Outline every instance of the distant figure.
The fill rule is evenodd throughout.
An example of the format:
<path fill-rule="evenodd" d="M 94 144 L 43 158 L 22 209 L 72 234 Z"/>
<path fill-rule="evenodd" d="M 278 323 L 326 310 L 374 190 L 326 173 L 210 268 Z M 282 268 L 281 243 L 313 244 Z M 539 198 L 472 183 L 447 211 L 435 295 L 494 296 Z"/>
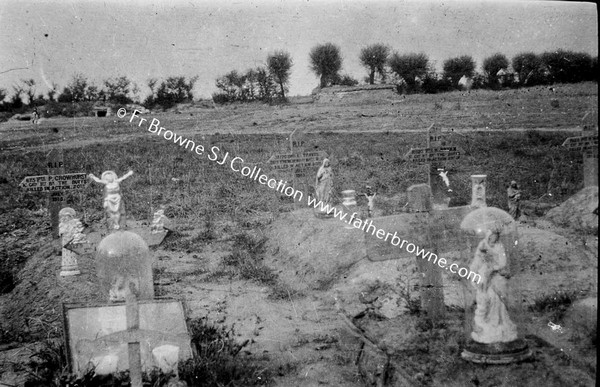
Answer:
<path fill-rule="evenodd" d="M 35 109 L 34 107 L 32 114 L 32 123 L 34 124 L 38 124 L 39 120 L 39 114 L 36 107 Z"/>
<path fill-rule="evenodd" d="M 372 214 L 374 210 L 374 199 L 377 193 L 373 191 L 371 186 L 366 186 L 366 193 L 363 195 L 367 198 L 368 202 L 368 217 L 372 217 Z"/>
<path fill-rule="evenodd" d="M 114 171 L 105 171 L 101 176 L 101 180 L 92 174 L 88 175 L 92 180 L 105 186 L 105 193 L 103 206 L 105 210 L 107 219 L 107 223 L 109 230 L 118 230 L 121 226 L 121 218 L 125 216 L 125 207 L 122 200 L 119 183 L 132 175 L 134 171 L 130 171 L 119 179 Z"/>
<path fill-rule="evenodd" d="M 315 191 L 317 199 L 321 201 L 324 205 L 328 204 L 332 201 L 333 181 L 333 173 L 331 168 L 329 159 L 325 158 L 323 161 L 322 165 L 319 169 L 316 177 L 315 186 Z"/>
<path fill-rule="evenodd" d="M 511 181 L 511 182 L 507 190 L 509 214 L 514 218 L 512 219 L 518 220 L 521 215 L 520 205 L 521 193 L 518 185 L 516 181 Z"/>

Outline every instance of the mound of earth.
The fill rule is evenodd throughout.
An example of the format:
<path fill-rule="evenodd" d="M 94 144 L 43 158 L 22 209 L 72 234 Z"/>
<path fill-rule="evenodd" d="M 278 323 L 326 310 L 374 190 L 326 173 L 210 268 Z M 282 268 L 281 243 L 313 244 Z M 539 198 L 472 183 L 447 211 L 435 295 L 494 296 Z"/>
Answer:
<path fill-rule="evenodd" d="M 405 312 L 411 301 L 418 301 L 418 283 L 416 257 L 374 262 L 367 258 L 364 232 L 357 229 L 347 229 L 347 224 L 336 219 L 317 219 L 310 210 L 299 210 L 282 216 L 275 220 L 267 234 L 270 245 L 267 264 L 277 270 L 280 277 L 293 288 L 300 290 L 313 289 L 326 290 L 331 288 L 349 315 L 355 315 L 369 307 L 377 309 L 384 317 L 393 318 Z M 536 299 L 557 291 L 572 290 L 584 292 L 597 291 L 597 244 L 587 240 L 572 240 L 551 231 L 523 225 L 518 231 L 519 237 L 518 258 L 510 262 L 512 298 L 524 307 L 534 303 Z M 444 296 L 446 305 L 465 308 L 473 303 L 473 290 L 468 281 L 448 271 L 442 271 Z M 468 267 L 472 257 L 460 252 L 453 252 L 446 255 L 447 260 Z"/>
<path fill-rule="evenodd" d="M 271 254 L 267 255 L 267 265 L 274 268 L 280 268 L 279 275 L 285 283 L 298 290 L 315 289 L 325 290 L 346 275 L 351 267 L 359 261 L 366 258 L 366 251 L 363 232 L 336 219 L 317 219 L 310 208 L 280 215 L 272 224 L 268 234 Z"/>
<path fill-rule="evenodd" d="M 593 213 L 598 207 L 598 186 L 584 188 L 559 206 L 550 210 L 546 215 L 546 219 L 551 221 L 558 226 L 571 228 L 575 230 L 598 235 L 598 215 Z"/>
<path fill-rule="evenodd" d="M 8 340 L 31 341 L 60 336 L 63 328 L 62 303 L 86 303 L 106 301 L 106 297 L 101 297 L 101 290 L 95 280 L 95 268 L 92 254 L 79 256 L 78 261 L 81 275 L 70 277 L 63 277 L 59 275 L 61 266 L 60 245 L 58 239 L 44 245 L 28 259 L 26 264 L 18 274 L 16 286 L 10 294 L 4 296 L 2 321 L 6 324 L 2 327 L 3 338 Z"/>
<path fill-rule="evenodd" d="M 332 104 L 351 104 L 380 103 L 386 100 L 398 98 L 395 85 L 361 85 L 352 87 L 344 86 L 335 86 L 318 89 L 313 95 L 313 101 L 317 103 Z"/>

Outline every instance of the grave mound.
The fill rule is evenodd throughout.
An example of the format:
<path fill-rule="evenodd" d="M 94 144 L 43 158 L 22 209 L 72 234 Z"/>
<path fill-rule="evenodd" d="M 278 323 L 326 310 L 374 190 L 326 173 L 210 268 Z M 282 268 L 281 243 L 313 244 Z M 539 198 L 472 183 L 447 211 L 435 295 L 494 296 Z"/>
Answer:
<path fill-rule="evenodd" d="M 89 303 L 103 301 L 101 290 L 96 280 L 93 258 L 91 254 L 78 256 L 78 263 L 82 274 L 74 277 L 60 277 L 61 257 L 57 254 L 60 250 L 57 240 L 44 245 L 28 259 L 26 264 L 17 276 L 17 284 L 11 293 L 6 295 L 3 313 L 2 341 L 31 341 L 40 340 L 50 337 L 61 337 L 63 329 L 63 325 L 61 303 Z"/>
<path fill-rule="evenodd" d="M 366 250 L 364 242 L 364 231 L 352 228 L 346 229 L 349 225 L 335 218 L 323 220 L 315 218 L 312 209 L 305 209 L 283 214 L 273 223 L 268 231 L 269 244 L 268 265 L 272 267 L 281 268 L 280 276 L 282 280 L 297 290 L 326 290 L 347 274 L 351 267 L 361 260 L 366 259 Z"/>
<path fill-rule="evenodd" d="M 357 229 L 346 229 L 347 224 L 335 218 L 323 220 L 315 218 L 310 209 L 283 214 L 274 221 L 267 233 L 269 248 L 266 264 L 276 270 L 281 280 L 295 290 L 327 290 L 334 294 L 349 316 L 355 315 L 370 307 L 375 308 L 381 315 L 392 318 L 410 310 L 419 299 L 419 292 L 413 287 L 419 283 L 416 273 L 416 258 L 403 258 L 380 261 L 368 256 L 365 240 L 365 232 Z M 596 283 L 592 269 L 596 264 L 597 253 L 591 252 L 589 248 L 550 231 L 522 225 L 519 229 L 519 259 L 511 263 L 513 278 L 512 286 L 514 295 L 526 305 L 547 294 L 563 289 L 587 290 L 590 283 Z M 446 271 L 442 271 L 445 305 L 465 308 L 471 305 L 472 289 L 465 279 Z M 450 251 L 443 255 L 450 261 L 468 267 L 471 257 L 462 257 L 460 251 Z M 404 227 L 409 230 L 411 225 L 407 223 Z M 377 225 L 377 218 L 372 219 Z"/>
<path fill-rule="evenodd" d="M 598 186 L 591 186 L 583 189 L 574 195 L 559 206 L 548 211 L 546 218 L 558 226 L 571 228 L 575 230 L 598 235 L 598 215 L 593 213 L 598 209 Z"/>

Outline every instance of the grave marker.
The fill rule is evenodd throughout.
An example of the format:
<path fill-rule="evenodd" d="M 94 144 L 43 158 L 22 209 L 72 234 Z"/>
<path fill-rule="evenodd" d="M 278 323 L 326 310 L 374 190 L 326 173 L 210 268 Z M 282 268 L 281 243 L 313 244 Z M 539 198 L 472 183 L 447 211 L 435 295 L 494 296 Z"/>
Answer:
<path fill-rule="evenodd" d="M 102 289 L 107 293 L 111 302 L 126 301 L 126 320 L 129 366 L 131 382 L 131 387 L 142 387 L 142 369 L 140 347 L 141 338 L 139 334 L 139 300 L 153 300 L 154 294 L 152 271 L 152 259 L 148 246 L 140 236 L 132 232 L 126 231 L 117 231 L 104 238 L 97 247 L 97 272 Z"/>
<path fill-rule="evenodd" d="M 486 200 L 486 181 L 487 175 L 471 175 L 472 187 L 472 198 L 471 207 L 487 207 Z"/>
<path fill-rule="evenodd" d="M 318 168 L 326 156 L 326 152 L 322 151 L 304 151 L 304 141 L 298 138 L 299 136 L 293 137 L 297 129 L 289 135 L 289 143 L 290 149 L 289 153 L 274 154 L 267 161 L 271 168 L 277 171 L 284 171 L 292 173 L 293 185 L 296 189 L 300 184 L 304 193 L 303 198 L 308 198 L 309 193 L 309 188 L 312 184 L 306 179 L 312 179 L 313 175 L 306 173 L 311 169 Z"/>
<path fill-rule="evenodd" d="M 96 366 L 96 373 L 103 375 L 125 370 L 130 368 L 128 349 L 130 342 L 137 342 L 140 346 L 140 355 L 143 371 L 148 372 L 158 365 L 164 372 L 170 371 L 160 361 L 170 357 L 185 360 L 192 357 L 189 334 L 187 328 L 184 307 L 180 301 L 172 300 L 143 300 L 138 302 L 138 318 L 139 324 L 137 329 L 131 328 L 132 324 L 128 324 L 127 304 L 63 304 L 63 317 L 67 354 L 71 372 L 80 377 L 85 373 L 90 363 Z M 177 372 L 177 362 L 171 361 L 171 370 Z M 157 356 L 161 351 L 163 356 Z"/>
<path fill-rule="evenodd" d="M 598 186 L 598 134 L 597 129 L 590 126 L 584 126 L 581 136 L 575 137 L 570 137 L 565 140 L 562 145 L 571 151 L 582 151 L 583 155 L 584 183 L 584 187 Z"/>
<path fill-rule="evenodd" d="M 439 256 L 441 243 L 449 240 L 444 238 L 445 224 L 444 220 L 449 216 L 444 214 L 448 207 L 450 200 L 446 193 L 449 189 L 449 182 L 444 183 L 445 179 L 441 178 L 438 169 L 445 170 L 444 165 L 446 161 L 458 159 L 463 152 L 460 148 L 447 144 L 440 130 L 432 124 L 427 130 L 427 148 L 411 148 L 405 156 L 406 161 L 410 161 L 418 163 L 428 163 L 429 174 L 428 179 L 428 185 L 431 193 L 421 193 L 431 198 L 431 209 L 426 228 L 424 238 L 431 253 Z M 443 319 L 445 312 L 441 273 L 438 266 L 417 257 L 417 266 L 422 275 L 421 280 L 421 302 L 429 318 L 434 322 Z M 420 207 L 426 204 L 426 200 L 421 200 Z M 409 191 L 409 196 L 414 194 Z M 442 177 L 446 177 L 445 173 Z"/>
<path fill-rule="evenodd" d="M 78 173 L 64 174 L 64 168 L 63 153 L 62 149 L 52 149 L 47 156 L 47 163 L 48 175 L 29 176 L 24 178 L 19 185 L 28 192 L 45 192 L 50 193 L 48 201 L 53 236 L 57 239 L 59 231 L 59 218 L 58 214 L 61 209 L 66 206 L 66 199 L 63 191 L 74 190 L 84 188 L 87 182 L 85 173 Z"/>
<path fill-rule="evenodd" d="M 60 209 L 66 206 L 66 199 L 63 193 L 59 190 L 50 192 L 48 205 L 49 209 L 52 229 L 52 234 L 56 239 L 59 235 L 59 220 L 58 213 Z M 59 175 L 64 174 L 64 155 L 62 149 L 52 149 L 47 156 L 47 168 L 49 174 L 54 175 Z"/>

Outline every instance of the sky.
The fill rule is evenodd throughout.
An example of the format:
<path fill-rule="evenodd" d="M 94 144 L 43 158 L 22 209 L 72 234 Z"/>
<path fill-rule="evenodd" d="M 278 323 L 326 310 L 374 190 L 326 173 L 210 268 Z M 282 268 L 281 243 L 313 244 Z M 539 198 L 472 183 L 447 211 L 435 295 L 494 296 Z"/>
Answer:
<path fill-rule="evenodd" d="M 13 85 L 21 84 L 22 79 L 35 79 L 38 93 L 45 93 L 54 82 L 62 90 L 78 72 L 100 87 L 104 79 L 124 75 L 139 85 L 142 99 L 148 94 L 147 79 L 174 76 L 199 76 L 193 94 L 206 99 L 216 90 L 215 79 L 232 70 L 242 72 L 265 64 L 267 56 L 277 50 L 290 52 L 293 62 L 288 95 L 308 95 L 318 84 L 318 77 L 310 70 L 309 51 L 316 45 L 330 42 L 339 46 L 343 59 L 342 72 L 361 80 L 368 74 L 358 59 L 361 49 L 370 44 L 384 43 L 397 53 L 425 53 L 439 72 L 445 59 L 468 54 L 476 60 L 479 72 L 484 58 L 499 52 L 510 58 L 524 51 L 539 53 L 559 49 L 585 52 L 598 56 L 597 11 L 595 3 L 512 0 L 444 0 L 395 0 L 258 0 L 196 0 L 122 1 L 110 0 L 64 1 L 54 0 L 36 1 L 0 0 L 0 87 L 12 94 Z"/>

